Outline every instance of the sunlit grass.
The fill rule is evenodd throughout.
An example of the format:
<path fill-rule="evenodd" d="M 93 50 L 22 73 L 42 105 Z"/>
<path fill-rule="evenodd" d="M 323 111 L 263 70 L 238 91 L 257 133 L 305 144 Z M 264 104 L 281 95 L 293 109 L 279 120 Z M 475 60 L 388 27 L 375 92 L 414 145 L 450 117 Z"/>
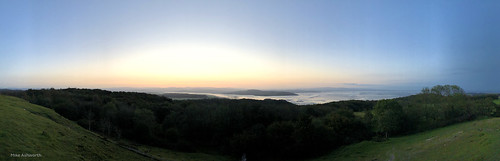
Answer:
<path fill-rule="evenodd" d="M 334 151 L 328 155 L 314 159 L 317 160 L 500 160 L 500 153 L 498 153 L 498 147 L 500 147 L 500 118 L 490 118 L 481 120 L 463 123 L 445 127 L 426 132 L 416 134 L 407 136 L 391 138 L 387 141 L 383 142 L 365 141 L 360 143 L 347 146 Z"/>
<path fill-rule="evenodd" d="M 500 105 L 500 99 L 496 99 L 498 100 L 494 100 L 493 102 L 498 105 Z"/>

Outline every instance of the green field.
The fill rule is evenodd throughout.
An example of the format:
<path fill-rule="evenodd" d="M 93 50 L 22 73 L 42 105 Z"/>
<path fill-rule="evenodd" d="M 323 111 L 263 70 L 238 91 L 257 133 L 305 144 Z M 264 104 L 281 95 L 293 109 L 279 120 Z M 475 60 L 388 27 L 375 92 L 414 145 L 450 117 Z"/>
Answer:
<path fill-rule="evenodd" d="M 500 105 L 500 99 L 496 99 L 498 100 L 494 100 L 494 103 L 498 105 Z"/>
<path fill-rule="evenodd" d="M 365 113 L 363 112 L 354 112 L 354 114 L 356 117 L 363 118 L 365 115 Z"/>
<path fill-rule="evenodd" d="M 499 151 L 500 143 L 500 118 L 490 118 L 481 120 L 463 123 L 449 126 L 425 132 L 407 136 L 391 138 L 387 141 L 383 142 L 366 141 L 341 148 L 327 155 L 318 158 L 313 160 L 405 160 L 500 160 L 500 155 Z"/>

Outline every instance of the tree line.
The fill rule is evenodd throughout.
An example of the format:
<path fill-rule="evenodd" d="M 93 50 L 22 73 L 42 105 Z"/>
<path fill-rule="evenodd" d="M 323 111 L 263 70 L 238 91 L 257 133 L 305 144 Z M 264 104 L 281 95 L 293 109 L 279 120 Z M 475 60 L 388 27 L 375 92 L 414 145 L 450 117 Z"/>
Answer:
<path fill-rule="evenodd" d="M 301 159 L 325 153 L 341 146 L 365 140 L 385 138 L 391 136 L 408 134 L 440 127 L 481 117 L 498 115 L 500 109 L 492 102 L 498 95 L 467 96 L 459 86 L 434 86 L 432 89 L 424 88 L 421 94 L 396 99 L 373 101 L 361 101 L 357 100 L 333 102 L 324 104 L 298 106 L 282 100 L 256 100 L 244 99 L 238 100 L 224 99 L 183 100 L 175 101 L 159 95 L 130 92 L 113 92 L 95 89 L 48 89 L 17 91 L 2 90 L 1 93 L 20 97 L 32 103 L 53 109 L 61 115 L 76 122 L 83 127 L 109 137 L 132 140 L 140 143 L 187 152 L 214 152 L 238 157 L 245 153 L 247 158 L 288 159 Z M 364 113 L 364 116 L 356 116 L 353 112 Z"/>

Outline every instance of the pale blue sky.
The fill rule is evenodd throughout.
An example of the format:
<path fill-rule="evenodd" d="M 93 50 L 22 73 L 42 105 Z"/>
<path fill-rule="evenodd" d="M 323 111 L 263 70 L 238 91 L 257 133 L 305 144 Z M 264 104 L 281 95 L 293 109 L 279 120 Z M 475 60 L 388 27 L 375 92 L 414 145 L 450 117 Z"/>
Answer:
<path fill-rule="evenodd" d="M 100 87 L 135 86 L 142 87 L 199 86 L 264 88 L 318 87 L 339 86 L 349 83 L 365 84 L 417 89 L 438 84 L 457 84 L 470 91 L 500 91 L 500 9 L 499 1 L 351 1 L 289 1 L 65 1 L 24 1 L 0 0 L 0 87 Z"/>

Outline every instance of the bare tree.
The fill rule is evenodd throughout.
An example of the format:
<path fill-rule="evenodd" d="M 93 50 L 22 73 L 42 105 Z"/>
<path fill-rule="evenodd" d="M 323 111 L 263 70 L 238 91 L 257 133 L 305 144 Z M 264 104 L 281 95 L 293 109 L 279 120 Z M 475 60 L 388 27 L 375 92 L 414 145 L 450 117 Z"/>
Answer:
<path fill-rule="evenodd" d="M 98 122 L 100 122 L 100 127 L 101 131 L 109 136 L 110 136 L 113 129 L 112 130 L 112 125 L 111 121 L 107 118 L 103 118 L 105 119 L 102 119 Z"/>
<path fill-rule="evenodd" d="M 88 130 L 91 131 L 91 124 L 95 121 L 93 120 L 94 118 L 94 114 L 92 112 L 92 108 L 89 108 L 89 110 L 87 114 L 86 116 L 85 114 L 85 119 L 87 119 L 88 123 Z"/>
<path fill-rule="evenodd" d="M 118 141 L 121 137 L 122 131 L 117 127 L 115 125 L 114 130 L 116 134 L 117 138 Z"/>

